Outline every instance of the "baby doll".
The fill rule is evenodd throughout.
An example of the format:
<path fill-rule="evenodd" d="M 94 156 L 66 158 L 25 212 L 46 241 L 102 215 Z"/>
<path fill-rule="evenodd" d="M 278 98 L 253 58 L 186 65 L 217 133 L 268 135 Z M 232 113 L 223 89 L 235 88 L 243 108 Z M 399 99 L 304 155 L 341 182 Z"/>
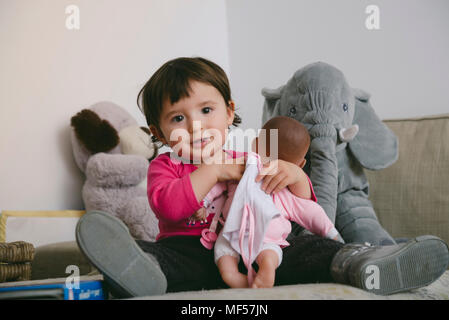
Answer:
<path fill-rule="evenodd" d="M 263 163 L 278 159 L 290 162 L 301 168 L 306 164 L 305 156 L 309 147 L 310 139 L 307 129 L 299 122 L 287 117 L 276 117 L 269 120 L 263 127 L 259 137 L 254 140 L 252 146 L 252 152 L 247 154 L 247 162 L 244 175 L 238 185 L 234 183 L 215 185 L 205 198 L 203 204 L 206 208 L 225 195 L 224 192 L 227 188 L 227 199 L 222 210 L 222 216 L 226 222 L 217 239 L 214 232 L 217 222 L 220 218 L 220 213 L 216 213 L 209 230 L 205 229 L 201 241 L 207 248 L 212 249 L 211 243 L 215 240 L 215 260 L 223 280 L 227 284 L 231 287 L 267 287 L 274 286 L 275 271 L 282 261 L 282 248 L 289 245 L 286 239 L 291 230 L 290 220 L 294 221 L 313 233 L 336 240 L 342 241 L 336 229 L 323 210 L 317 203 L 310 180 L 307 177 L 312 199 L 304 199 L 297 197 L 285 188 L 276 193 L 269 195 L 261 190 L 261 183 L 255 182 Z M 238 271 L 239 254 L 240 254 L 248 270 L 248 277 Z M 259 269 L 256 275 L 253 274 L 251 263 L 257 261 Z M 270 141 L 272 129 L 277 129 L 277 136 Z"/>

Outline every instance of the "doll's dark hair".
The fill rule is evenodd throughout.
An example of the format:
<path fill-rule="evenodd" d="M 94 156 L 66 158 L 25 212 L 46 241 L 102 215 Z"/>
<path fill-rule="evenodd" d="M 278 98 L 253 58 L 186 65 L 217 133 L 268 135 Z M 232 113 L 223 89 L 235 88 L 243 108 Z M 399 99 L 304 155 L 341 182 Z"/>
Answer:
<path fill-rule="evenodd" d="M 278 130 L 278 158 L 290 162 L 295 162 L 299 159 L 304 159 L 310 146 L 310 141 L 311 141 L 309 133 L 306 127 L 301 123 L 295 119 L 284 116 L 278 116 L 268 120 L 263 126 L 262 128 L 267 130 L 276 129 Z M 266 151 L 270 150 L 270 136 L 268 132 L 266 135 Z"/>
<path fill-rule="evenodd" d="M 161 131 L 159 124 L 163 104 L 168 98 L 172 105 L 185 97 L 189 97 L 189 92 L 191 89 L 189 84 L 192 80 L 208 84 L 214 87 L 219 91 L 228 107 L 231 100 L 231 91 L 227 75 L 222 68 L 213 62 L 201 57 L 181 57 L 169 61 L 162 65 L 150 78 L 140 91 L 137 97 L 137 103 L 141 111 L 144 113 L 148 126 L 153 125 L 160 133 Z M 241 118 L 235 113 L 232 125 L 237 126 L 241 123 Z M 153 142 L 157 141 L 156 137 L 152 136 Z"/>

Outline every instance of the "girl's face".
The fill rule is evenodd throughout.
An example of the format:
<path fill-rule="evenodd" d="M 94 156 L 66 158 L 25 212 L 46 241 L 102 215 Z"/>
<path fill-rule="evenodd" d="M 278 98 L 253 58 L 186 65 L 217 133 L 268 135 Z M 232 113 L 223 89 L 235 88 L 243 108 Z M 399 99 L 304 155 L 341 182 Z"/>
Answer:
<path fill-rule="evenodd" d="M 163 105 L 159 123 L 161 133 L 152 124 L 150 127 L 151 132 L 162 142 L 169 145 L 178 156 L 186 159 L 199 161 L 207 159 L 219 153 L 226 141 L 227 133 L 227 128 L 233 123 L 234 117 L 234 108 L 228 107 L 219 91 L 214 87 L 208 84 L 196 81 L 190 81 L 191 90 L 188 96 L 171 105 L 168 99 Z"/>

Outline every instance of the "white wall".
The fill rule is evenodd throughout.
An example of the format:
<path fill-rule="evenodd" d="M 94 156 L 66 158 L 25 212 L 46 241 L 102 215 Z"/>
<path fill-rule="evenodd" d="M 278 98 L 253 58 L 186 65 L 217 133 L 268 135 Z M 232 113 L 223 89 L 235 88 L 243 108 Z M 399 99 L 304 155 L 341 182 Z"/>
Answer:
<path fill-rule="evenodd" d="M 345 73 L 351 85 L 371 92 L 373 105 L 381 118 L 406 117 L 449 112 L 449 36 L 449 2 L 445 0 L 340 0 L 127 0 L 0 0 L 0 210 L 44 210 L 79 209 L 83 207 L 80 192 L 84 178 L 74 163 L 69 140 L 70 117 L 82 109 L 100 100 L 110 100 L 126 108 L 143 126 L 146 122 L 135 104 L 137 93 L 153 72 L 164 62 L 174 57 L 200 55 L 215 61 L 228 72 L 239 113 L 243 118 L 242 129 L 260 127 L 263 100 L 260 91 L 262 87 L 276 87 L 285 83 L 295 71 L 306 64 L 319 60 L 333 64 Z M 81 30 L 70 31 L 65 28 L 65 9 L 71 3 L 80 8 Z M 380 30 L 370 31 L 365 28 L 365 7 L 376 3 L 380 9 Z"/>
<path fill-rule="evenodd" d="M 275 88 L 287 82 L 296 70 L 309 63 L 321 60 L 330 63 L 344 72 L 351 86 L 362 88 L 371 93 L 373 106 L 382 119 L 417 116 L 449 112 L 449 4 L 446 0 L 312 0 L 227 0 L 230 58 L 232 75 L 231 84 L 237 105 L 241 107 L 240 113 L 243 119 L 242 128 L 260 128 L 263 100 L 259 90 L 264 87 Z M 371 4 L 377 5 L 380 10 L 380 30 L 369 31 L 365 26 L 366 15 L 365 8 Z"/>
<path fill-rule="evenodd" d="M 73 160 L 69 136 L 70 118 L 80 110 L 100 100 L 110 100 L 127 109 L 143 126 L 146 122 L 135 104 L 138 92 L 154 71 L 167 60 L 175 57 L 200 55 L 214 60 L 229 72 L 225 1 L 193 0 L 186 1 L 144 0 L 0 0 L 0 196 L 0 210 L 54 210 L 83 208 L 80 192 L 84 178 Z M 65 25 L 66 16 L 65 9 L 71 3 L 80 8 L 80 30 L 70 32 Z"/>

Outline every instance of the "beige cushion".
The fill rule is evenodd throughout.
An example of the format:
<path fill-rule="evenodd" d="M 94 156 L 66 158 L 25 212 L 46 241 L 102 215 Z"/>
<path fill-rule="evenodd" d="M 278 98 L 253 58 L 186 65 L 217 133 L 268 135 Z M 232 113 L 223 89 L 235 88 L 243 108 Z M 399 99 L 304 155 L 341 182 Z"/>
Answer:
<path fill-rule="evenodd" d="M 398 161 L 388 168 L 378 171 L 366 171 L 370 184 L 370 197 L 380 221 L 384 228 L 395 237 L 411 237 L 419 235 L 430 234 L 438 236 L 449 243 L 449 114 L 436 116 L 408 119 L 384 120 L 385 124 L 394 131 L 399 140 L 399 156 Z"/>
<path fill-rule="evenodd" d="M 71 265 L 77 266 L 79 269 L 79 275 L 85 275 L 97 271 L 90 263 L 80 250 L 75 240 L 67 242 L 62 242 L 40 246 L 35 249 L 35 256 L 32 262 L 32 280 L 52 278 L 57 278 L 66 277 L 72 274 L 73 271 L 67 271 L 67 267 Z"/>
<path fill-rule="evenodd" d="M 313 284 L 305 284 L 278 286 L 272 288 L 248 289 L 239 289 L 241 288 L 194 291 L 188 291 L 172 293 L 156 296 L 150 296 L 134 298 L 140 300 L 235 300 L 296 300 L 329 300 L 333 299 L 344 300 L 364 300 L 369 299 L 382 300 L 425 300 L 423 299 L 436 300 L 449 299 L 449 271 L 446 271 L 440 278 L 428 286 L 409 291 L 386 296 L 376 295 L 360 289 L 351 286 L 331 283 Z"/>

